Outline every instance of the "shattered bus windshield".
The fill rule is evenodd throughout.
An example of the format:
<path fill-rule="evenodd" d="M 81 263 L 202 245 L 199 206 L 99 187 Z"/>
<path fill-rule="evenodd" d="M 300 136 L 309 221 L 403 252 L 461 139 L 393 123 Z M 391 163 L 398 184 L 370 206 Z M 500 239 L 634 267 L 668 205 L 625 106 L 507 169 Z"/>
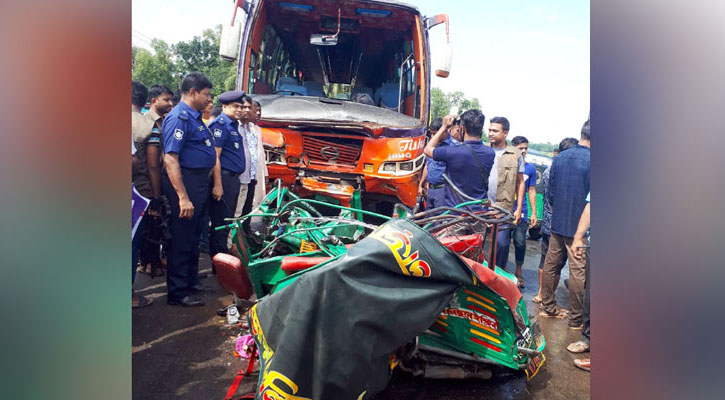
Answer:
<path fill-rule="evenodd" d="M 292 96 L 310 96 L 355 101 L 402 113 L 418 119 L 421 115 L 421 96 L 416 73 L 415 41 L 421 33 L 416 9 L 392 3 L 384 7 L 364 1 L 338 3 L 323 1 L 311 1 L 304 4 L 264 1 L 256 11 L 256 22 L 247 42 L 246 88 L 249 94 L 276 94 Z"/>

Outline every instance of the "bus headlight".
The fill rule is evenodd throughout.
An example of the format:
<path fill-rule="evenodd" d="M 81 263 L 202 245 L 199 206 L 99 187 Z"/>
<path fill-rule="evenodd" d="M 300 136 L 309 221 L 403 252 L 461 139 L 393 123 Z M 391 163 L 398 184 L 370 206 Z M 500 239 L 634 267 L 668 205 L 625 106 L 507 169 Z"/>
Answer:
<path fill-rule="evenodd" d="M 272 147 L 265 144 L 264 146 L 266 162 L 268 164 L 276 164 L 285 165 L 287 164 L 286 157 L 286 147 Z"/>
<path fill-rule="evenodd" d="M 420 156 L 413 160 L 409 160 L 393 162 L 384 162 L 381 166 L 378 171 L 379 174 L 392 175 L 397 176 L 408 175 L 418 171 L 424 166 L 425 155 L 421 154 Z"/>
<path fill-rule="evenodd" d="M 395 172 L 396 170 L 396 163 L 392 162 L 387 162 L 383 164 L 382 168 L 382 172 Z"/>

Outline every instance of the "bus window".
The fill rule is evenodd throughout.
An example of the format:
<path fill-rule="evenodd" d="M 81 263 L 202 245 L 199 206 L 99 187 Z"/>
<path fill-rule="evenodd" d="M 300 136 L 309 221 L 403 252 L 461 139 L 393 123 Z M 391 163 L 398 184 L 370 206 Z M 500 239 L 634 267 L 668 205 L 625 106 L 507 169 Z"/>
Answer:
<path fill-rule="evenodd" d="M 272 47 L 273 51 L 270 52 L 270 61 L 271 63 L 270 79 L 269 83 L 273 88 L 276 84 L 277 80 L 279 76 L 279 72 L 280 66 L 278 62 L 280 51 L 282 46 L 279 38 L 275 33 L 274 38 L 274 46 Z"/>
<path fill-rule="evenodd" d="M 248 80 L 247 85 L 248 91 L 251 95 L 253 92 L 253 88 L 254 82 L 258 79 L 257 74 L 256 61 L 257 63 L 257 56 L 254 51 L 250 51 L 250 60 L 248 74 Z"/>
<path fill-rule="evenodd" d="M 267 24 L 264 31 L 263 38 L 260 48 L 260 55 L 261 59 L 260 62 L 262 71 L 260 78 L 264 82 L 271 87 L 274 87 L 276 74 L 274 72 L 274 61 L 273 57 L 276 46 L 279 40 L 273 27 Z"/>

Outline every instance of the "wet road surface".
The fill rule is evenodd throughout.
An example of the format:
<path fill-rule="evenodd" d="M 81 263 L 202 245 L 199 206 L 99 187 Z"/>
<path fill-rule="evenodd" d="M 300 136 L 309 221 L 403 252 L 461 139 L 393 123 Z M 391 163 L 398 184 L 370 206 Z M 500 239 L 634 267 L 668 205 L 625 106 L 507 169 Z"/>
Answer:
<path fill-rule="evenodd" d="M 214 293 L 202 295 L 207 305 L 196 308 L 171 307 L 166 304 L 166 277 L 151 278 L 146 275 L 137 273 L 135 286 L 137 293 L 154 298 L 154 303 L 148 307 L 132 311 L 132 391 L 134 399 L 222 399 L 238 370 L 246 368 L 246 360 L 233 356 L 234 338 L 240 330 L 238 326 L 226 327 L 224 318 L 218 316 L 215 311 L 231 303 L 233 296 L 227 295 L 210 272 L 210 261 L 207 254 L 201 252 L 200 269 L 210 275 L 201 282 L 216 289 Z M 389 400 L 454 399 L 458 400 L 489 399 L 563 399 L 572 400 L 589 398 L 589 373 L 575 368 L 572 359 L 588 357 L 569 353 L 565 346 L 580 339 L 581 331 L 568 329 L 566 320 L 538 318 L 547 343 L 545 351 L 546 361 L 537 375 L 530 382 L 516 376 L 499 376 L 487 381 L 473 380 L 426 380 L 401 373 L 394 374 L 389 387 L 375 398 Z M 538 292 L 537 272 L 540 255 L 540 242 L 527 241 L 527 253 L 523 271 L 526 287 L 523 291 L 530 315 L 539 312 L 530 299 Z M 559 305 L 568 307 L 568 291 L 564 286 L 564 279 L 569 277 L 566 267 L 556 294 Z M 237 396 L 255 390 L 257 376 L 256 372 L 240 384 Z M 510 260 L 507 269 L 513 273 L 515 265 Z M 512 261 L 514 252 L 512 247 L 510 255 Z"/>

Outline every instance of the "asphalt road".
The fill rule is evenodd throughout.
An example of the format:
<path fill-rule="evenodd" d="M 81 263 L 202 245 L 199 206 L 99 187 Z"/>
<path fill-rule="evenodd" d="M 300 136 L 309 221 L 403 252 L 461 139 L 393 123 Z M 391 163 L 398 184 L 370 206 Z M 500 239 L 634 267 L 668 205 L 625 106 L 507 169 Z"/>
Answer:
<path fill-rule="evenodd" d="M 215 293 L 204 295 L 205 307 L 191 308 L 170 307 L 166 303 L 166 290 L 165 277 L 150 278 L 138 273 L 135 286 L 137 293 L 154 298 L 154 303 L 145 308 L 132 311 L 132 379 L 134 399 L 222 399 L 238 370 L 246 368 L 246 360 L 233 356 L 234 338 L 240 330 L 239 326 L 227 327 L 225 319 L 216 315 L 216 310 L 231 303 L 232 297 L 226 294 L 211 273 L 208 254 L 201 253 L 200 269 L 210 275 L 201 282 L 216 289 Z M 402 373 L 396 373 L 387 389 L 377 399 L 454 399 L 458 400 L 489 399 L 565 399 L 569 400 L 588 399 L 590 386 L 589 374 L 574 367 L 572 363 L 575 356 L 565 349 L 568 344 L 579 339 L 582 332 L 568 329 L 566 320 L 538 319 L 547 342 L 545 354 L 547 360 L 537 375 L 530 381 L 511 376 L 496 377 L 490 381 L 424 380 Z M 527 241 L 527 254 L 524 266 L 525 288 L 523 292 L 530 314 L 538 312 L 531 300 L 537 290 L 537 271 L 540 254 L 540 242 Z M 256 385 L 257 373 L 243 380 L 237 395 L 253 391 Z M 562 282 L 568 275 L 566 267 L 557 294 L 558 303 L 568 307 L 567 290 Z M 514 264 L 510 260 L 508 270 L 513 272 Z M 514 252 L 512 247 L 510 254 L 512 261 Z"/>

